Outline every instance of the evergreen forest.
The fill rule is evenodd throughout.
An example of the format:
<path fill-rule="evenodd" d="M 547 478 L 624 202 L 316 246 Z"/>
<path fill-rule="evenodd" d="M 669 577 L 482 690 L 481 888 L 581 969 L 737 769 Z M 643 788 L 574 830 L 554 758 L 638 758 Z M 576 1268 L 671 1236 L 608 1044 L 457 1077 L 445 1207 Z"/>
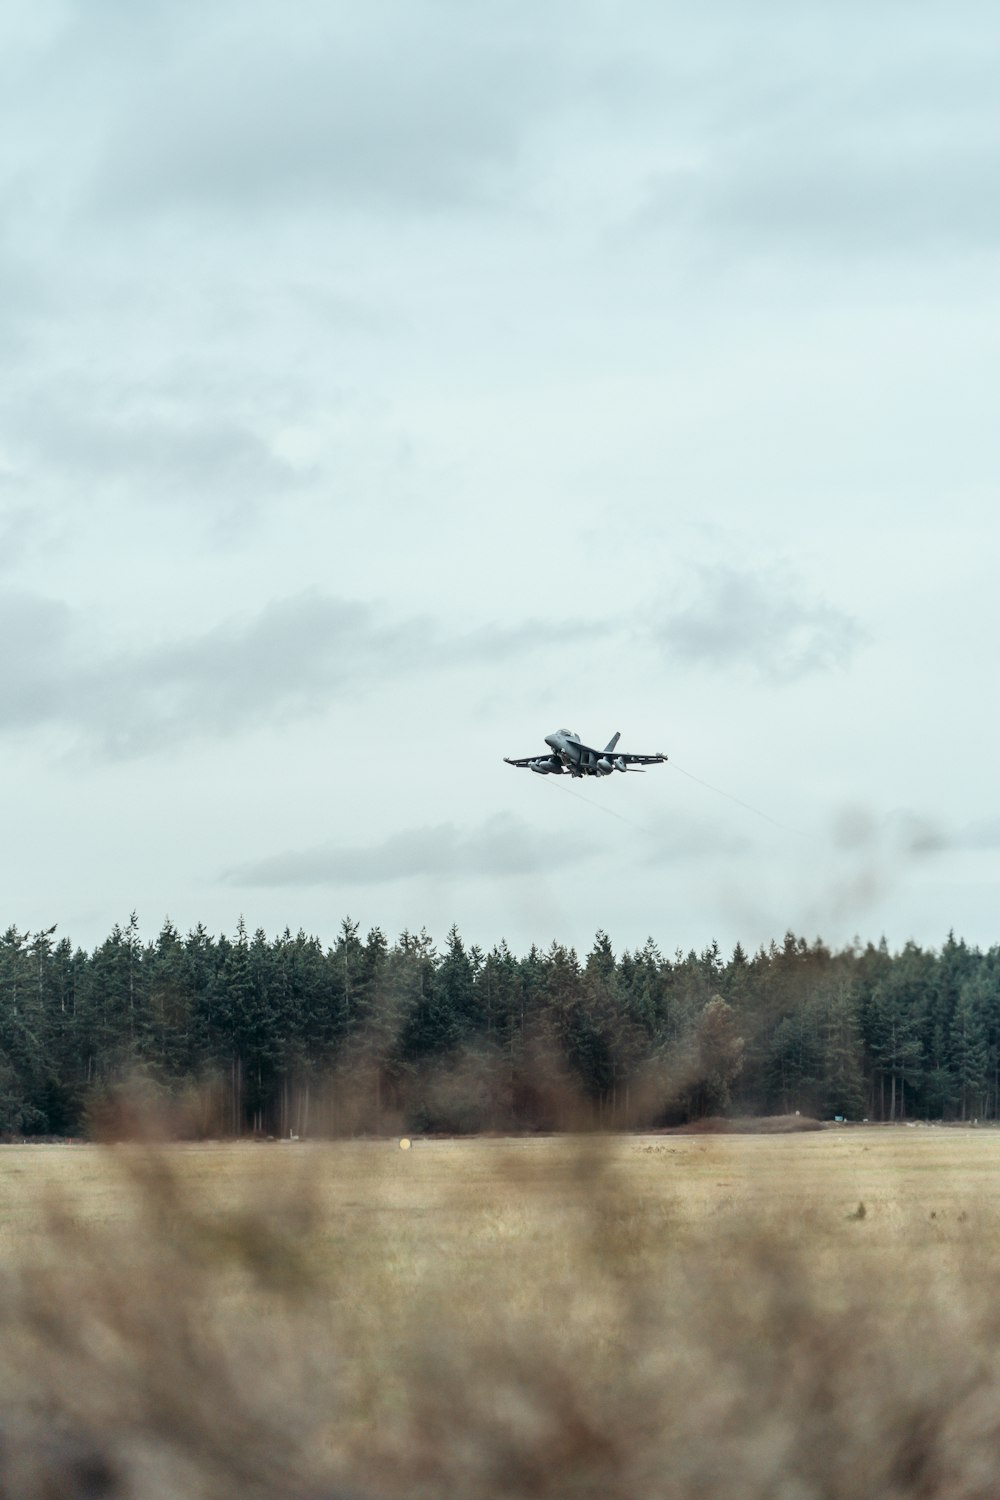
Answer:
<path fill-rule="evenodd" d="M 345 918 L 332 946 L 300 931 L 270 938 L 261 930 L 214 938 L 200 925 L 184 936 L 167 920 L 155 941 L 143 941 L 135 914 L 89 954 L 49 929 L 32 934 L 9 927 L 0 940 L 0 1135 L 75 1136 L 113 1129 L 124 1098 L 141 1097 L 181 1134 L 305 1136 L 408 1131 L 544 1130 L 583 1125 L 613 1128 L 678 1123 L 711 1115 L 801 1114 L 855 1120 L 996 1120 L 1000 1106 L 1000 946 L 984 953 L 949 934 L 940 950 L 856 943 L 839 951 L 788 933 L 781 944 L 724 957 L 717 946 L 666 956 L 654 943 L 617 955 L 602 931 L 585 957 L 558 943 L 517 957 L 503 940 L 487 951 L 466 944 L 454 926 L 440 949 L 426 932 L 401 934 L 394 942 Z"/>

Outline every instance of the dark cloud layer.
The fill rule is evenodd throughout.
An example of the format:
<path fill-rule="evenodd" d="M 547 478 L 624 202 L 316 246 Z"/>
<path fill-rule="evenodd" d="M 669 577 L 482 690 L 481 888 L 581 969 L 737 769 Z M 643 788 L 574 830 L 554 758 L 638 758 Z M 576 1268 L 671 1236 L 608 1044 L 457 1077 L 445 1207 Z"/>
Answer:
<path fill-rule="evenodd" d="M 764 677 L 780 681 L 796 680 L 814 672 L 845 666 L 864 637 L 860 626 L 853 618 L 825 602 L 802 600 L 794 582 L 775 569 L 756 573 L 720 568 L 702 569 L 692 601 L 668 613 L 653 631 L 660 648 L 692 665 L 749 668 Z"/>
<path fill-rule="evenodd" d="M 330 843 L 264 858 L 227 872 L 222 879 L 229 884 L 248 887 L 373 885 L 410 878 L 505 877 L 527 875 L 595 855 L 601 847 L 597 841 L 578 834 L 564 834 L 555 850 L 550 839 L 511 814 L 501 814 L 472 829 L 460 829 L 449 823 L 396 833 L 377 845 L 362 847 Z"/>

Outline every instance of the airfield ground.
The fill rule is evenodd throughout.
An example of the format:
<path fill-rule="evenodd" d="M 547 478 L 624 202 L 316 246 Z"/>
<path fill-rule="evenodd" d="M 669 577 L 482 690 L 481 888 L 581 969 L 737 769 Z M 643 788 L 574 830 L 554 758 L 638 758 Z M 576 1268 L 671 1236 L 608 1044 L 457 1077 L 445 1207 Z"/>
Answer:
<path fill-rule="evenodd" d="M 330 1494 L 335 1483 L 372 1496 L 774 1496 L 987 1496 L 1000 1472 L 1000 1130 L 907 1127 L 836 1129 L 801 1135 L 432 1140 L 307 1144 L 0 1148 L 0 1393 L 0 1433 L 19 1433 L 10 1463 L 51 1465 L 89 1445 L 118 1478 L 107 1494 Z M 51 1432 L 66 1434 L 53 1458 Z"/>
<path fill-rule="evenodd" d="M 398 1255 L 458 1265 L 497 1235 L 512 1243 L 523 1235 L 560 1240 L 567 1231 L 560 1214 L 584 1211 L 608 1189 L 640 1213 L 689 1236 L 750 1222 L 796 1242 L 821 1232 L 845 1247 L 859 1242 L 856 1232 L 844 1227 L 864 1204 L 864 1245 L 911 1253 L 970 1241 L 1000 1223 L 1000 1129 L 902 1126 L 836 1129 L 807 1134 L 415 1139 L 407 1152 L 394 1140 L 323 1143 L 215 1143 L 169 1146 L 160 1155 L 186 1194 L 210 1216 L 268 1199 L 302 1196 L 328 1223 L 334 1239 L 390 1238 Z M 0 1254 L 15 1253 L 44 1229 L 47 1207 L 60 1198 L 77 1223 L 100 1226 L 127 1220 L 136 1212 L 135 1178 L 149 1154 L 139 1146 L 0 1146 Z"/>

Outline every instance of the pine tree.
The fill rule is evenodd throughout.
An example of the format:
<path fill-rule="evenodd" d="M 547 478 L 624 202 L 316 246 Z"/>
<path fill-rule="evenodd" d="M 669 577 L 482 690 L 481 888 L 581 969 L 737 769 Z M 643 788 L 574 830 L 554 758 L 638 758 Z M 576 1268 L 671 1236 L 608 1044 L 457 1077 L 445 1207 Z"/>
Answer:
<path fill-rule="evenodd" d="M 246 925 L 241 914 L 237 927 L 236 942 L 219 946 L 222 960 L 213 1007 L 226 1055 L 230 1126 L 234 1134 L 240 1134 L 247 1123 L 246 1113 L 246 1033 L 248 1022 L 254 1007 L 254 982 Z"/>
<path fill-rule="evenodd" d="M 10 926 L 0 939 L 0 1133 L 41 1133 L 49 1127 L 47 1104 L 50 1082 L 46 1051 L 47 1040 L 43 999 L 44 980 L 39 971 L 39 950 L 32 951 L 32 935 Z"/>
<path fill-rule="evenodd" d="M 788 1115 L 796 1110 L 811 1113 L 817 1109 L 823 1071 L 823 1040 L 814 1009 L 804 1002 L 779 1021 L 770 1036 L 767 1060 L 768 1106 Z"/>
<path fill-rule="evenodd" d="M 950 1051 L 951 1065 L 958 1094 L 960 1117 L 963 1121 L 984 1115 L 989 1063 L 988 1035 L 985 1009 L 992 997 L 992 987 L 977 976 L 965 980 L 960 990 L 951 1025 Z"/>
<path fill-rule="evenodd" d="M 146 971 L 145 1052 L 170 1076 L 178 1078 L 191 1073 L 193 1065 L 191 1025 L 192 998 L 189 986 L 189 970 L 185 948 L 178 931 L 170 920 L 166 918 L 156 941 L 144 955 L 143 966 Z"/>
<path fill-rule="evenodd" d="M 331 1017 L 331 1034 L 338 1042 L 348 1035 L 353 1028 L 364 1021 L 364 951 L 359 935 L 359 924 L 346 915 L 342 920 L 337 940 L 330 954 L 333 980 L 333 1011 Z"/>
<path fill-rule="evenodd" d="M 890 970 L 888 977 L 876 984 L 868 1004 L 865 1018 L 868 1043 L 877 1072 L 878 1090 L 878 1117 L 893 1120 L 906 1118 L 906 1087 L 915 1088 L 922 1076 L 923 1054 L 916 1017 L 910 1003 L 911 993 L 903 977 Z"/>
<path fill-rule="evenodd" d="M 862 1050 L 856 993 L 849 980 L 844 977 L 834 980 L 819 1001 L 822 1017 L 822 1111 L 825 1117 L 840 1115 L 848 1119 L 859 1119 L 864 1113 L 864 1081 L 862 1067 Z"/>
<path fill-rule="evenodd" d="M 453 925 L 447 936 L 445 953 L 438 967 L 436 977 L 436 991 L 441 1044 L 446 1051 L 469 1040 L 475 1029 L 477 1017 L 476 1008 L 475 976 L 472 963 L 466 951 L 456 925 Z"/>

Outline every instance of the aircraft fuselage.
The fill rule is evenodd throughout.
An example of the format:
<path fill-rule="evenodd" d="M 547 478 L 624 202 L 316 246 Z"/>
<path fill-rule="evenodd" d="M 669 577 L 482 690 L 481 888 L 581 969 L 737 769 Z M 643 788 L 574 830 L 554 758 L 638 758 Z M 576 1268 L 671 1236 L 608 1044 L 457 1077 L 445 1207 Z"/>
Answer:
<path fill-rule="evenodd" d="M 577 777 L 592 775 L 607 775 L 617 769 L 624 771 L 626 766 L 610 757 L 607 752 L 599 753 L 582 744 L 577 734 L 565 729 L 560 729 L 544 737 L 545 743 L 549 746 L 562 769 Z"/>
<path fill-rule="evenodd" d="M 661 753 L 646 755 L 615 751 L 620 737 L 617 731 L 603 751 L 584 744 L 576 734 L 566 729 L 559 729 L 543 737 L 551 753 L 545 756 L 531 756 L 519 758 L 505 758 L 508 764 L 528 769 L 540 775 L 607 776 L 615 771 L 624 772 L 663 762 L 667 757 Z"/>

